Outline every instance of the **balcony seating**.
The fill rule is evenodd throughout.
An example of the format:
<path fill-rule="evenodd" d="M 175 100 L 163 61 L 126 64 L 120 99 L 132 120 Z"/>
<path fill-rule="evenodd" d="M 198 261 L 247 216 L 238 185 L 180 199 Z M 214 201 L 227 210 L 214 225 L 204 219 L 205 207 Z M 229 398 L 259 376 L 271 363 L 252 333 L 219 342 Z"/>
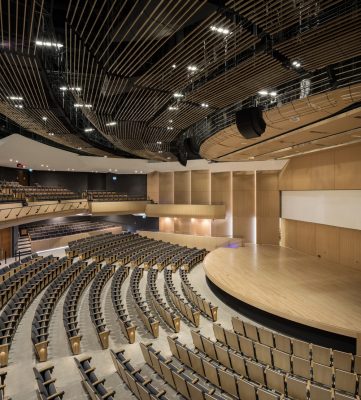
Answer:
<path fill-rule="evenodd" d="M 56 261 L 44 268 L 30 279 L 23 287 L 21 287 L 11 299 L 3 310 L 0 316 L 0 330 L 1 334 L 0 339 L 0 366 L 2 367 L 7 365 L 9 351 L 12 341 L 14 335 L 23 315 L 37 295 L 61 273 L 68 267 L 70 263 L 68 259 L 65 257 Z"/>
<path fill-rule="evenodd" d="M 84 193 L 84 197 L 88 199 L 88 201 L 100 202 L 121 201 L 146 201 L 147 197 L 146 196 L 136 195 L 129 195 L 125 193 L 121 193 L 112 191 L 98 191 L 88 190 L 88 191 Z"/>
<path fill-rule="evenodd" d="M 89 307 L 91 319 L 95 328 L 97 332 L 100 343 L 103 349 L 107 349 L 109 345 L 109 337 L 110 331 L 106 329 L 106 325 L 104 321 L 101 304 L 101 293 L 104 287 L 108 281 L 113 275 L 115 271 L 115 266 L 110 264 L 104 266 L 96 276 L 90 288 L 89 297 Z"/>
<path fill-rule="evenodd" d="M 200 321 L 200 311 L 192 306 L 192 304 L 186 301 L 179 293 L 176 289 L 173 283 L 172 278 L 172 270 L 167 268 L 164 270 L 165 288 L 173 303 L 183 316 L 188 320 L 194 325 L 198 328 Z"/>
<path fill-rule="evenodd" d="M 82 196 L 65 188 L 57 187 L 36 185 L 32 186 L 24 186 L 16 184 L 10 182 L 8 183 L 3 183 L 1 186 L 2 192 L 11 195 L 16 199 L 31 201 L 58 200 L 63 200 L 80 199 Z"/>
<path fill-rule="evenodd" d="M 115 391 L 111 389 L 106 389 L 104 385 L 106 379 L 98 379 L 95 373 L 95 367 L 91 367 L 90 360 L 91 362 L 91 357 L 87 357 L 80 360 L 76 358 L 74 359 L 78 367 L 80 373 L 82 377 L 82 382 L 85 389 L 89 395 L 92 400 L 97 400 L 95 399 L 104 400 L 114 400 Z"/>
<path fill-rule="evenodd" d="M 38 361 L 42 362 L 47 360 L 47 353 L 50 321 L 56 305 L 60 298 L 68 287 L 74 280 L 81 273 L 85 266 L 85 264 L 81 262 L 77 262 L 69 267 L 63 272 L 48 286 L 37 307 L 32 324 L 32 331 L 31 335 L 33 344 Z"/>
<path fill-rule="evenodd" d="M 17 201 L 14 196 L 13 194 L 0 193 L 0 203 L 13 203 Z"/>
<path fill-rule="evenodd" d="M 209 317 L 213 321 L 217 321 L 218 307 L 213 305 L 198 293 L 191 285 L 188 279 L 188 272 L 187 274 L 186 269 L 183 265 L 179 270 L 180 275 L 181 279 L 181 283 L 183 292 L 190 303 L 191 303 L 202 312 L 205 316 Z"/>
<path fill-rule="evenodd" d="M 112 280 L 111 291 L 111 296 L 114 309 L 117 314 L 121 329 L 125 337 L 128 339 L 129 343 L 134 343 L 135 339 L 136 326 L 133 324 L 126 313 L 126 311 L 122 301 L 121 288 L 129 273 L 129 269 L 128 265 L 123 267 L 119 267 L 115 273 Z"/>
<path fill-rule="evenodd" d="M 65 299 L 63 310 L 63 319 L 64 325 L 68 338 L 70 347 L 74 355 L 80 354 L 80 342 L 82 337 L 79 332 L 77 312 L 81 296 L 86 288 L 100 270 L 100 264 L 93 263 L 89 264 L 74 281 L 71 285 Z"/>
<path fill-rule="evenodd" d="M 158 269 L 149 269 L 147 279 L 148 288 L 150 292 L 153 306 L 157 311 L 158 313 L 169 327 L 176 332 L 179 332 L 180 328 L 180 318 L 174 310 L 166 304 L 161 295 L 159 294 L 156 283 L 158 274 Z"/>
<path fill-rule="evenodd" d="M 64 393 L 64 391 L 57 391 L 55 385 L 56 379 L 52 378 L 52 375 L 54 367 L 53 366 L 49 366 L 42 369 L 39 369 L 35 367 L 33 369 L 37 383 L 38 387 L 37 393 L 39 400 L 62 400 Z"/>
<path fill-rule="evenodd" d="M 143 267 L 136 267 L 133 271 L 131 275 L 130 283 L 131 287 L 131 292 L 135 305 L 138 314 L 146 328 L 155 338 L 159 336 L 159 322 L 153 315 L 146 304 L 142 297 L 140 293 L 139 286 L 139 282 L 143 275 Z"/>
<path fill-rule="evenodd" d="M 131 365 L 130 360 L 125 358 L 124 354 L 124 350 L 122 350 L 115 352 L 111 349 L 111 354 L 113 362 L 116 368 L 119 375 L 132 393 L 139 399 L 144 400 L 149 400 L 156 399 L 167 400 L 166 391 L 163 389 L 159 389 L 154 386 L 151 379 L 144 377 L 141 373 L 141 369 L 136 369 Z"/>

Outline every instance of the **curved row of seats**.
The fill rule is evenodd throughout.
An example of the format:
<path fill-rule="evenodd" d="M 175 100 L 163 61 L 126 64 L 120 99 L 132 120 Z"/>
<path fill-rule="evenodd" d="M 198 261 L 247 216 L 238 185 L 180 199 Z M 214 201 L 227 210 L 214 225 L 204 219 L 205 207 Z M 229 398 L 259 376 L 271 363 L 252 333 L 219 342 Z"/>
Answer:
<path fill-rule="evenodd" d="M 90 365 L 91 357 L 86 357 L 79 360 L 76 358 L 74 359 L 81 375 L 82 379 L 83 386 L 84 386 L 91 399 L 108 400 L 113 400 L 114 398 L 115 391 L 111 389 L 106 389 L 104 385 L 106 379 L 99 379 L 95 373 L 95 368 Z"/>
<path fill-rule="evenodd" d="M 172 308 L 168 306 L 162 298 L 158 291 L 156 282 L 158 274 L 158 269 L 153 268 L 148 271 L 147 279 L 148 287 L 151 297 L 153 306 L 157 311 L 164 321 L 170 328 L 176 332 L 179 332 L 180 328 L 180 317 Z"/>
<path fill-rule="evenodd" d="M 71 285 L 65 299 L 63 307 L 63 321 L 65 330 L 68 338 L 69 344 L 73 354 L 76 355 L 80 353 L 80 342 L 82 337 L 79 333 L 78 319 L 77 312 L 81 296 L 89 284 L 100 270 L 101 266 L 93 262 L 86 267 L 74 281 Z"/>
<path fill-rule="evenodd" d="M 127 339 L 130 344 L 134 343 L 135 339 L 136 327 L 129 318 L 127 314 L 124 306 L 122 300 L 121 289 L 124 282 L 128 276 L 129 272 L 129 266 L 122 266 L 118 268 L 113 277 L 111 287 L 111 295 L 113 306 L 118 318 L 122 331 L 124 335 Z"/>
<path fill-rule="evenodd" d="M 101 293 L 104 287 L 108 281 L 113 275 L 115 271 L 115 266 L 111 264 L 106 264 L 100 271 L 96 276 L 90 288 L 89 295 L 89 307 L 91 319 L 96 330 L 101 345 L 103 349 L 107 349 L 109 345 L 109 338 L 110 330 L 107 329 L 104 320 L 101 304 Z"/>
<path fill-rule="evenodd" d="M 140 281 L 143 276 L 143 267 L 136 267 L 132 272 L 130 281 L 132 298 L 133 298 L 137 312 L 146 328 L 155 338 L 159 336 L 159 322 L 154 316 L 147 306 L 140 293 L 139 287 Z"/>
<path fill-rule="evenodd" d="M 95 191 L 91 190 L 83 193 L 84 198 L 85 197 L 90 201 L 125 201 L 146 201 L 147 197 L 146 196 L 138 195 L 130 195 L 125 193 L 121 193 L 112 191 Z"/>
<path fill-rule="evenodd" d="M 71 265 L 54 280 L 46 289 L 36 309 L 32 324 L 32 331 L 31 336 L 37 358 L 40 362 L 46 361 L 47 357 L 49 340 L 48 341 L 50 321 L 56 305 L 62 295 L 65 291 L 84 268 L 85 264 L 81 262 L 77 262 Z"/>
<path fill-rule="evenodd" d="M 38 294 L 46 287 L 61 273 L 69 266 L 70 261 L 65 257 L 54 262 L 42 269 L 27 282 L 10 300 L 2 312 L 0 318 L 0 366 L 2 367 L 8 365 L 8 360 L 9 350 L 16 330 L 25 312 Z"/>
<path fill-rule="evenodd" d="M 37 253 L 34 253 L 18 261 L 16 261 L 10 264 L 5 266 L 0 269 L 0 283 L 7 279 L 14 274 L 20 270 L 24 268 L 35 261 L 40 258 Z"/>
<path fill-rule="evenodd" d="M 192 268 L 200 262 L 202 262 L 205 257 L 208 253 L 209 252 L 205 249 L 194 249 L 194 251 L 188 255 L 186 257 L 183 261 L 183 268 L 188 272 L 190 272 Z"/>
<path fill-rule="evenodd" d="M 214 331 L 216 339 L 221 345 L 225 345 L 231 351 L 220 351 L 221 346 L 217 346 L 207 338 L 201 338 L 197 332 L 192 332 L 194 343 L 197 348 L 203 348 L 208 355 L 222 360 L 222 364 L 227 365 L 227 354 L 230 360 L 237 358 L 232 364 L 234 370 L 244 376 L 247 370 L 249 378 L 256 383 L 269 386 L 280 394 L 287 393 L 291 398 L 300 399 L 325 399 L 330 400 L 334 398 L 338 400 L 345 399 L 354 399 L 359 390 L 360 380 L 356 373 L 351 373 L 301 358 L 287 354 L 275 348 L 272 348 L 239 335 L 232 331 L 227 330 L 214 323 Z"/>
<path fill-rule="evenodd" d="M 62 400 L 64 393 L 64 391 L 58 391 L 55 385 L 56 379 L 52 377 L 54 366 L 48 366 L 41 369 L 34 367 L 33 369 L 37 383 L 38 387 L 37 393 L 39 400 Z"/>
<path fill-rule="evenodd" d="M 361 357 L 329 348 L 324 347 L 294 338 L 260 327 L 236 317 L 232 317 L 232 322 L 233 330 L 238 334 L 244 337 L 252 340 L 254 344 L 259 343 L 264 345 L 272 349 L 274 348 L 286 354 L 312 362 L 318 363 L 328 367 L 333 367 L 347 372 L 361 374 Z"/>
<path fill-rule="evenodd" d="M 131 365 L 130 360 L 125 358 L 124 353 L 124 349 L 116 352 L 111 349 L 111 354 L 114 365 L 119 375 L 127 386 L 131 391 L 138 399 L 145 400 L 152 400 L 154 399 L 167 400 L 166 391 L 163 389 L 158 389 L 152 384 L 152 380 L 143 376 L 140 369 L 136 369 Z"/>
<path fill-rule="evenodd" d="M 153 252 L 151 253 L 146 255 L 146 256 L 143 261 L 143 266 L 145 270 L 147 270 L 156 265 L 157 261 L 159 257 L 159 252 Z M 160 248 L 161 254 L 164 254 L 170 252 L 176 248 L 178 246 L 165 242 L 164 244 L 162 241 L 163 246 Z"/>
<path fill-rule="evenodd" d="M 173 303 L 183 316 L 195 326 L 198 327 L 200 322 L 200 311 L 194 307 L 191 303 L 187 302 L 179 293 L 176 289 L 173 283 L 172 276 L 172 270 L 167 268 L 164 269 L 165 288 L 167 292 Z"/>
<path fill-rule="evenodd" d="M 186 264 L 187 259 L 189 263 L 192 260 L 199 260 L 199 262 L 203 260 L 204 256 L 203 255 L 203 250 L 200 250 L 196 248 L 189 248 L 185 247 L 184 249 L 177 254 L 173 256 L 169 263 L 172 270 L 174 272 L 182 265 Z"/>
<path fill-rule="evenodd" d="M 180 278 L 181 276 L 181 284 L 183 292 L 188 301 L 193 304 L 193 306 L 199 309 L 204 315 L 208 317 L 213 321 L 217 321 L 218 313 L 218 307 L 214 305 L 199 294 L 193 287 L 190 283 L 188 279 L 188 274 L 186 269 L 182 266 L 179 270 Z"/>
<path fill-rule="evenodd" d="M 224 396 L 216 391 L 215 387 L 211 385 L 205 380 L 196 376 L 194 373 L 196 370 L 184 364 L 180 361 L 179 357 L 175 358 L 173 357 L 169 358 L 164 357 L 161 353 L 153 348 L 151 343 L 147 344 L 142 343 L 140 344 L 144 359 L 149 366 L 172 387 L 185 398 L 189 400 L 208 400 L 212 399 L 219 400 L 229 400 L 229 397 Z"/>
<path fill-rule="evenodd" d="M 153 238 L 152 242 L 146 243 L 145 244 L 140 250 L 140 251 L 135 252 L 137 253 L 131 257 L 130 262 L 131 266 L 134 267 L 139 266 L 143 263 L 145 259 L 149 254 L 150 253 L 157 253 L 162 252 L 163 249 L 166 244 L 166 243 L 155 241 Z"/>
<path fill-rule="evenodd" d="M 27 281 L 52 262 L 54 259 L 52 255 L 43 258 L 42 257 L 34 258 L 32 264 L 25 263 L 23 267 L 16 268 L 17 272 L 12 274 L 9 272 L 8 278 L 3 281 L 0 285 L 0 308 L 4 307 L 7 302 L 14 296 L 19 289 L 27 283 Z"/>
<path fill-rule="evenodd" d="M 114 236 L 111 232 L 104 232 L 106 233 L 102 233 L 95 236 L 83 238 L 68 242 L 68 246 L 65 250 L 66 254 L 69 258 L 73 258 L 78 256 L 78 251 L 84 246 L 91 243 L 95 245 L 98 242 L 100 242 L 106 239 L 106 238 L 110 238 Z M 124 234 L 129 234 L 127 233 L 123 232 L 121 233 Z"/>

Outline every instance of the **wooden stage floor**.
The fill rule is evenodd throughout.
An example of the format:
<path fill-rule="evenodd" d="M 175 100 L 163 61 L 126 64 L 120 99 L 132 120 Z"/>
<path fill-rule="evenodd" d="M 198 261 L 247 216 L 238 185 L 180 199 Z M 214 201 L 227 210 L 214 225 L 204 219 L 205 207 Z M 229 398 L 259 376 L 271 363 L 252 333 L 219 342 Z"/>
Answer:
<path fill-rule="evenodd" d="M 351 337 L 360 339 L 361 325 L 361 271 L 357 269 L 322 260 L 297 251 L 276 246 L 250 246 L 235 248 L 218 248 L 207 255 L 204 261 L 204 267 L 207 277 L 218 287 L 237 299 L 262 310 L 286 319 L 316 328 Z"/>

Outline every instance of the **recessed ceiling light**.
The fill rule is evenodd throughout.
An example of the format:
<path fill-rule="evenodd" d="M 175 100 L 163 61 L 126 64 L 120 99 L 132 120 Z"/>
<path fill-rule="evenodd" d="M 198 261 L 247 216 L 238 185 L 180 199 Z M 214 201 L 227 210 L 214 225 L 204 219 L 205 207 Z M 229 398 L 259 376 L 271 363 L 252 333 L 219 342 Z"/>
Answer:
<path fill-rule="evenodd" d="M 206 103 L 201 103 L 201 107 L 206 108 L 208 108 L 210 106 Z"/>
<path fill-rule="evenodd" d="M 15 160 L 16 163 L 18 163 L 18 160 Z"/>
<path fill-rule="evenodd" d="M 143 172 L 144 171 L 140 171 L 141 175 Z"/>
<path fill-rule="evenodd" d="M 258 91 L 258 94 L 262 96 L 267 96 L 268 95 L 268 91 L 266 90 L 262 90 Z"/>
<path fill-rule="evenodd" d="M 172 130 L 175 129 L 171 126 L 167 126 L 167 130 Z"/>
<path fill-rule="evenodd" d="M 44 164 L 41 164 L 41 167 L 44 167 Z"/>
<path fill-rule="evenodd" d="M 82 147 L 78 147 L 78 150 L 82 150 Z"/>
<path fill-rule="evenodd" d="M 173 94 L 173 97 L 177 98 L 181 98 L 185 96 L 181 93 L 177 92 L 176 92 Z"/>
<path fill-rule="evenodd" d="M 214 31 L 222 34 L 227 35 L 230 33 L 229 29 L 224 28 L 220 27 L 212 26 L 210 27 L 211 31 Z"/>
<path fill-rule="evenodd" d="M 161 150 L 159 150 L 158 153 L 163 153 L 163 151 Z"/>
<path fill-rule="evenodd" d="M 16 104 L 15 107 L 16 108 L 22 109 L 23 107 L 23 105 L 20 105 Z"/>
<path fill-rule="evenodd" d="M 174 69 L 177 67 L 176 64 L 172 64 L 171 68 L 172 67 Z"/>
<path fill-rule="evenodd" d="M 54 133 L 53 132 L 49 132 L 48 135 L 50 136 L 54 136 Z"/>
<path fill-rule="evenodd" d="M 14 101 L 22 101 L 23 99 L 23 97 L 17 96 L 9 96 L 6 98 Z"/>
<path fill-rule="evenodd" d="M 167 122 L 172 123 L 173 123 L 173 120 L 171 119 Z"/>
<path fill-rule="evenodd" d="M 138 171 L 136 170 L 133 172 L 138 173 Z"/>
<path fill-rule="evenodd" d="M 273 97 L 276 97 L 277 96 L 277 92 L 276 91 L 273 91 L 269 92 L 269 95 Z"/>
<path fill-rule="evenodd" d="M 84 131 L 86 132 L 90 132 L 94 131 L 94 128 L 85 128 Z"/>
<path fill-rule="evenodd" d="M 113 126 L 117 125 L 117 122 L 113 121 L 107 123 L 104 125 L 109 126 Z"/>
<path fill-rule="evenodd" d="M 194 72 L 198 70 L 198 67 L 194 65 L 189 65 L 187 68 L 189 71 Z"/>
<path fill-rule="evenodd" d="M 292 66 L 296 68 L 300 68 L 301 67 L 301 63 L 297 60 L 293 60 L 295 61 L 292 61 Z"/>
<path fill-rule="evenodd" d="M 170 160 L 171 158 L 172 157 L 167 157 L 167 160 Z"/>
<path fill-rule="evenodd" d="M 104 155 L 104 158 L 107 158 L 107 155 Z"/>
<path fill-rule="evenodd" d="M 157 141 L 157 144 L 160 145 L 163 143 L 161 141 Z"/>
<path fill-rule="evenodd" d="M 170 111 L 174 111 L 178 110 L 178 107 L 174 106 L 169 106 L 168 109 Z"/>
<path fill-rule="evenodd" d="M 75 103 L 74 106 L 76 108 L 84 108 L 82 107 L 88 108 L 92 108 L 92 106 L 93 105 L 89 104 Z"/>
<path fill-rule="evenodd" d="M 46 168 L 48 168 L 48 165 L 46 165 Z"/>
<path fill-rule="evenodd" d="M 72 168 L 72 171 L 74 171 L 74 168 Z"/>
<path fill-rule="evenodd" d="M 9 159 L 10 162 L 14 161 L 12 160 L 14 159 Z"/>
<path fill-rule="evenodd" d="M 51 47 L 62 48 L 63 46 L 64 45 L 59 43 L 48 41 L 37 41 L 34 43 L 38 46 L 47 47 Z"/>
<path fill-rule="evenodd" d="M 48 118 L 45 116 L 44 117 L 43 115 L 42 120 L 47 121 Z"/>

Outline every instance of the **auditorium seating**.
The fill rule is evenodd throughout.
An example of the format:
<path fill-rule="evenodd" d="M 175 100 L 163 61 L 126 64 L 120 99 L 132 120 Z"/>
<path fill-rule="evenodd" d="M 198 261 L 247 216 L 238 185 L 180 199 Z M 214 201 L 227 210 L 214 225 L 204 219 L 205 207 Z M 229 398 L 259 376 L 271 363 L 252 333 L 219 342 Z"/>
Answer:
<path fill-rule="evenodd" d="M 56 305 L 62 295 L 74 280 L 81 273 L 85 266 L 85 263 L 77 262 L 70 266 L 63 272 L 48 286 L 37 307 L 32 324 L 32 331 L 31 336 L 37 358 L 40 362 L 47 361 L 47 353 L 50 321 Z"/>
<path fill-rule="evenodd" d="M 115 226 L 113 224 L 105 222 L 100 222 L 84 221 L 82 222 L 74 222 L 63 224 L 56 224 L 36 226 L 28 226 L 27 228 L 29 236 L 32 241 L 48 239 L 57 237 L 61 237 L 81 233 L 99 230 L 110 228 Z"/>
<path fill-rule="evenodd" d="M 144 377 L 141 373 L 141 369 L 137 369 L 132 366 L 129 359 L 126 359 L 124 355 L 124 349 L 116 352 L 111 349 L 111 354 L 113 362 L 119 375 L 123 381 L 127 386 L 132 393 L 139 399 L 144 400 L 154 400 L 156 399 L 167 400 L 166 391 L 163 389 L 158 388 L 153 384 L 151 379 Z"/>
<path fill-rule="evenodd" d="M 16 202 L 14 195 L 10 194 L 0 193 L 0 203 L 12 203 Z"/>
<path fill-rule="evenodd" d="M 35 253 L 26 257 L 25 257 L 19 261 L 12 262 L 11 264 L 5 266 L 0 269 L 0 282 L 4 282 L 6 280 L 11 276 L 15 274 L 22 269 L 26 267 L 31 263 L 33 263 L 39 259 L 41 258 Z"/>
<path fill-rule="evenodd" d="M 52 377 L 54 366 L 48 366 L 41 369 L 34 367 L 33 369 L 37 383 L 38 387 L 37 392 L 38 398 L 41 400 L 58 400 L 62 399 L 64 395 L 64 391 L 58 391 L 55 385 L 56 379 Z"/>
<path fill-rule="evenodd" d="M 95 276 L 100 270 L 100 264 L 93 263 L 88 264 L 88 265 L 74 281 L 71 285 L 65 299 L 63 309 L 63 318 L 64 326 L 69 342 L 69 344 L 73 354 L 76 355 L 80 353 L 80 342 L 82 337 L 79 333 L 79 325 L 77 313 L 80 299 L 84 291 Z"/>
<path fill-rule="evenodd" d="M 153 306 L 157 311 L 164 321 L 170 328 L 176 332 L 179 332 L 180 328 L 180 318 L 174 310 L 166 304 L 161 295 L 159 294 L 156 283 L 158 274 L 158 269 L 153 268 L 148 271 L 147 279 L 148 287 L 150 292 Z"/>
<path fill-rule="evenodd" d="M 97 332 L 100 343 L 103 349 L 107 349 L 109 345 L 109 337 L 110 331 L 106 329 L 106 325 L 104 321 L 101 304 L 101 293 L 104 287 L 108 281 L 113 275 L 115 271 L 115 265 L 108 264 L 101 268 L 100 272 L 96 276 L 90 288 L 89 297 L 89 307 L 91 319 L 95 328 Z"/>
<path fill-rule="evenodd" d="M 136 195 L 130 195 L 125 193 L 121 193 L 112 191 L 102 191 L 88 190 L 88 191 L 84 193 L 84 195 L 88 200 L 89 201 L 101 202 L 118 201 L 146 201 L 147 197 L 146 196 Z"/>
<path fill-rule="evenodd" d="M 153 315 L 146 304 L 146 301 L 144 301 L 140 293 L 139 286 L 140 281 L 143 276 L 143 267 L 136 267 L 132 272 L 130 281 L 132 298 L 133 298 L 137 312 L 146 328 L 156 339 L 159 334 L 159 322 Z"/>
<path fill-rule="evenodd" d="M 47 286 L 61 273 L 69 266 L 70 261 L 65 257 L 51 263 L 51 264 L 42 269 L 22 286 L 10 300 L 0 315 L 0 330 L 1 334 L 0 341 L 0 366 L 7 366 L 8 360 L 9 350 L 16 330 L 26 310 L 38 294 Z"/>
<path fill-rule="evenodd" d="M 210 380 L 204 378 L 204 372 L 199 373 L 198 367 L 202 365 L 194 352 L 195 357 L 192 357 L 193 366 L 188 358 L 186 363 L 184 363 L 177 353 L 170 358 L 163 356 L 160 351 L 157 351 L 153 348 L 151 343 L 146 344 L 140 343 L 143 356 L 147 364 L 173 388 L 184 397 L 189 400 L 214 399 L 229 399 L 229 397 L 218 392 Z M 169 341 L 170 346 L 174 344 Z M 181 353 L 185 356 L 185 351 Z"/>
<path fill-rule="evenodd" d="M 191 285 L 188 279 L 188 275 L 186 271 L 187 269 L 183 266 L 179 269 L 179 273 L 181 278 L 181 284 L 183 292 L 190 303 L 192 303 L 194 307 L 198 308 L 204 315 L 208 317 L 213 321 L 217 321 L 218 307 L 213 305 L 199 294 Z"/>
<path fill-rule="evenodd" d="M 5 384 L 5 379 L 8 371 L 0 370 L 0 400 L 4 400 L 5 398 L 5 389 L 6 385 Z"/>
<path fill-rule="evenodd" d="M 76 358 L 74 359 L 78 368 L 82 378 L 82 382 L 88 394 L 92 400 L 106 400 L 113 400 L 115 392 L 114 390 L 105 388 L 104 384 L 106 379 L 98 379 L 95 373 L 95 368 L 90 365 L 91 357 L 86 357 L 79 360 Z"/>
<path fill-rule="evenodd" d="M 111 291 L 111 296 L 114 309 L 117 315 L 120 326 L 124 336 L 128 339 L 129 343 L 134 343 L 135 339 L 136 327 L 131 321 L 128 316 L 122 301 L 121 289 L 124 282 L 128 276 L 129 272 L 129 266 L 122 266 L 117 269 L 114 275 L 112 280 Z"/>

